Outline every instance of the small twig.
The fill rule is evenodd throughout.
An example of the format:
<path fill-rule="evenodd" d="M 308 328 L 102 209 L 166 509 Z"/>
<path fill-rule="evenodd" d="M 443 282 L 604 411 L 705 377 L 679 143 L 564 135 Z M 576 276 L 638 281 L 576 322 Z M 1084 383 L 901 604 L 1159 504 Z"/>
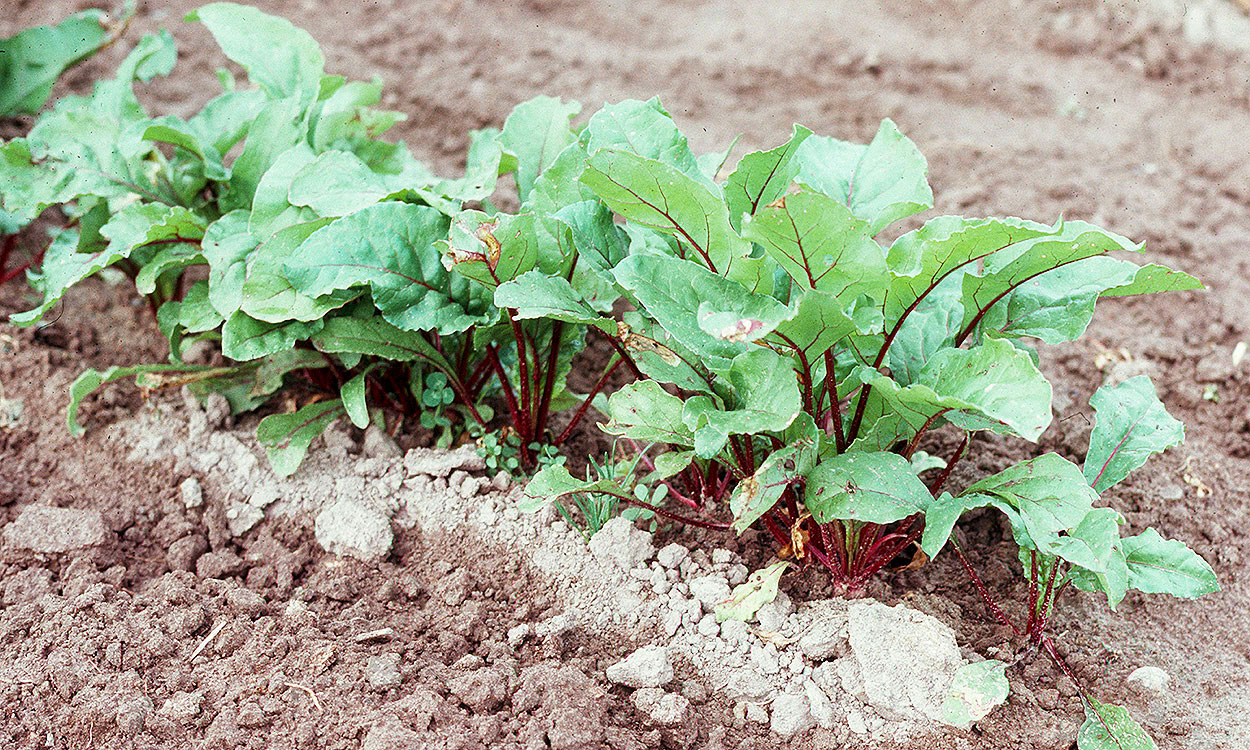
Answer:
<path fill-rule="evenodd" d="M 194 660 L 225 627 L 226 622 L 224 619 L 217 624 L 203 641 L 199 645 L 187 660 L 188 662 Z"/>
<path fill-rule="evenodd" d="M 284 686 L 305 692 L 311 699 L 318 712 L 322 712 L 323 709 L 316 695 L 312 689 L 306 686 L 299 684 L 285 681 Z"/>
<path fill-rule="evenodd" d="M 379 629 L 355 635 L 353 639 L 355 643 L 363 643 L 368 641 L 377 640 L 390 637 L 394 634 L 394 630 L 389 627 Z"/>

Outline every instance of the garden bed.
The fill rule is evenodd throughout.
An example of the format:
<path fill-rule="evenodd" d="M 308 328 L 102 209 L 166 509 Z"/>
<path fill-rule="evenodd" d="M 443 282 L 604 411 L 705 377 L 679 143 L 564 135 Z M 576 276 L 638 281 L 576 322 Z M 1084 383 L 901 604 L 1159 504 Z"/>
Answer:
<path fill-rule="evenodd" d="M 480 469 L 457 475 L 425 453 L 391 456 L 388 443 L 334 429 L 291 481 L 272 478 L 248 431 L 167 394 L 144 404 L 129 385 L 111 387 L 86 403 L 84 440 L 68 437 L 62 416 L 68 385 L 83 367 L 162 360 L 165 352 L 147 311 L 122 290 L 94 280 L 79 288 L 37 329 L 0 326 L 0 383 L 22 411 L 0 430 L 0 517 L 6 536 L 0 555 L 0 742 L 18 747 L 110 747 L 130 738 L 140 747 L 748 747 L 1067 747 L 1084 715 L 1074 690 L 1045 658 L 1028 658 L 1009 672 L 1012 699 L 969 732 L 906 725 L 870 710 L 835 723 L 782 738 L 767 704 L 793 681 L 779 670 L 767 695 L 736 694 L 719 662 L 760 665 L 752 650 L 688 617 L 670 632 L 672 601 L 625 566 L 581 551 L 579 538 L 548 517 L 510 513 L 518 491 Z M 1127 703 L 1163 748 L 1234 748 L 1250 742 L 1246 711 L 1250 589 L 1241 565 L 1250 513 L 1250 363 L 1234 364 L 1233 348 L 1249 336 L 1250 159 L 1235 146 L 1250 124 L 1245 55 L 1201 43 L 1201 24 L 1090 3 L 1062 10 L 1030 2 L 1006 18 L 988 1 L 920 9 L 912 2 L 837 11 L 819 5 L 734 12 L 711 5 L 637 4 L 626 24 L 610 4 L 447 2 L 412 12 L 395 3 L 328 9 L 308 3 L 266 3 L 323 42 L 331 71 L 388 81 L 386 106 L 410 114 L 395 132 L 443 173 L 454 173 L 467 128 L 494 125 L 515 104 L 541 92 L 591 102 L 659 94 L 702 152 L 742 134 L 745 151 L 768 145 L 795 120 L 846 139 L 866 142 L 883 116 L 894 118 L 927 154 L 939 213 L 1084 217 L 1145 243 L 1147 257 L 1200 275 L 1210 291 L 1104 303 L 1083 343 L 1042 348 L 1042 369 L 1055 385 L 1055 422 L 1039 447 L 1079 459 L 1093 418 L 1087 399 L 1102 381 L 1150 373 L 1165 404 L 1187 427 L 1186 440 L 1107 495 L 1135 532 L 1150 526 L 1188 543 L 1214 566 L 1224 590 L 1196 602 L 1131 594 L 1113 616 L 1092 595 L 1068 594 L 1059 605 L 1058 645 L 1081 679 L 1104 700 Z M 1010 635 L 992 621 L 956 561 L 946 554 L 918 570 L 890 573 L 868 592 L 886 604 L 902 603 L 951 627 L 967 654 L 1013 661 Z M 178 74 L 140 88 L 141 96 L 183 115 L 202 105 L 221 59 L 210 38 L 178 22 L 189 3 L 140 10 L 136 29 L 172 28 L 182 47 Z M 371 502 L 395 537 L 379 563 L 328 554 L 318 542 L 317 516 L 334 502 L 356 498 Z M 674 725 L 607 675 L 607 667 L 651 644 L 668 644 L 676 675 L 663 688 L 690 704 Z M 653 543 L 705 550 L 707 562 L 663 577 L 670 586 L 767 564 L 768 548 L 751 540 L 665 530 Z M 1002 600 L 1019 599 L 1009 532 L 987 514 L 964 522 L 971 560 Z M 1032 445 L 982 439 L 977 477 L 1032 454 Z M 1132 695 L 1124 677 L 1142 665 L 1161 667 L 1172 680 L 1162 696 Z M 79 92 L 114 66 L 122 50 L 110 50 L 71 73 L 63 87 Z M 796 605 L 828 595 L 820 570 L 782 579 Z M 4 35 L 74 8 L 26 5 L 0 27 Z M 26 289 L 10 283 L 0 289 L 3 313 L 30 308 Z M 31 503 L 78 512 L 21 520 Z M 618 591 L 638 595 L 623 607 Z"/>

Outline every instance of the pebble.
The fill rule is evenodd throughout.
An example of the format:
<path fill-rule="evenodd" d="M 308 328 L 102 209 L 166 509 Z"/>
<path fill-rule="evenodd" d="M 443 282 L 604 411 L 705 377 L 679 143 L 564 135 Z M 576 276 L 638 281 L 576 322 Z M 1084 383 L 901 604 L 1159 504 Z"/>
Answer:
<path fill-rule="evenodd" d="M 788 739 L 794 736 L 814 727 L 816 723 L 810 711 L 807 698 L 803 695 L 784 694 L 777 697 L 772 703 L 772 717 L 770 727 L 773 732 L 784 739 Z"/>
<path fill-rule="evenodd" d="M 366 661 L 365 674 L 368 681 L 374 689 L 383 690 L 398 686 L 402 680 L 399 669 L 400 655 L 396 653 L 389 653 L 371 657 Z"/>
<path fill-rule="evenodd" d="M 609 681 L 635 688 L 658 687 L 670 682 L 673 678 L 674 674 L 667 650 L 660 646 L 647 646 L 637 650 L 625 659 L 607 668 L 606 675 Z"/>
<path fill-rule="evenodd" d="M 19 515 L 4 528 L 4 538 L 10 546 L 43 554 L 62 553 L 98 545 L 104 542 L 108 534 L 102 514 L 95 510 L 84 510 L 33 504 L 25 507 Z"/>
<path fill-rule="evenodd" d="M 656 557 L 660 565 L 667 569 L 675 569 L 687 558 L 689 551 L 687 548 L 677 543 L 671 543 L 658 551 Z"/>
<path fill-rule="evenodd" d="M 200 482 L 194 477 L 189 477 L 180 484 L 179 488 L 180 496 L 185 508 L 190 509 L 201 507 L 203 504 L 203 491 Z"/>

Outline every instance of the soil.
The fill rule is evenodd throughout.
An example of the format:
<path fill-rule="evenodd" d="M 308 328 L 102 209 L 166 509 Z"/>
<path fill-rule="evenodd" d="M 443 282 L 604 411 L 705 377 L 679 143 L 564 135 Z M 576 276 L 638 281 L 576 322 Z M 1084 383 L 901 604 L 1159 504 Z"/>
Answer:
<path fill-rule="evenodd" d="M 410 115 L 394 132 L 440 172 L 454 173 L 472 127 L 498 126 L 513 105 L 541 92 L 587 103 L 659 95 L 700 151 L 718 150 L 740 133 L 739 153 L 776 144 L 797 121 L 820 133 L 865 142 L 883 117 L 892 117 L 926 154 L 939 212 L 1090 220 L 1145 243 L 1145 258 L 1196 273 L 1208 291 L 1103 303 L 1084 342 L 1042 349 L 1042 367 L 1056 385 L 1056 424 L 1037 446 L 987 439 L 956 480 L 963 481 L 1043 449 L 1080 459 L 1089 430 L 1088 398 L 1103 379 L 1150 373 L 1170 410 L 1187 425 L 1187 440 L 1106 496 L 1136 532 L 1148 526 L 1188 543 L 1214 566 L 1224 590 L 1198 601 L 1131 595 L 1113 614 L 1091 596 L 1065 596 L 1059 608 L 1057 642 L 1080 679 L 1105 701 L 1128 702 L 1162 748 L 1209 750 L 1250 747 L 1250 580 L 1242 563 L 1250 552 L 1250 364 L 1234 365 L 1233 346 L 1250 338 L 1250 165 L 1244 135 L 1250 128 L 1250 52 L 1204 43 L 1203 26 L 1168 3 L 921 2 L 823 3 L 480 1 L 330 3 L 286 0 L 257 4 L 306 28 L 324 45 L 330 72 L 388 81 L 386 105 Z M 686 724 L 659 729 L 604 677 L 604 667 L 663 635 L 628 622 L 605 629 L 583 626 L 512 647 L 506 634 L 518 625 L 550 622 L 576 600 L 558 574 L 463 524 L 399 523 L 392 554 L 374 565 L 325 553 L 314 539 L 313 517 L 294 502 L 240 536 L 228 531 L 227 509 L 243 490 L 169 445 L 129 460 L 144 432 L 208 419 L 170 395 L 145 405 L 128 385 L 107 388 L 83 407 L 88 436 L 76 441 L 64 429 L 65 388 L 83 367 L 161 360 L 165 351 L 145 309 L 123 289 L 94 280 L 73 291 L 47 324 L 33 330 L 0 325 L 0 397 L 22 401 L 16 425 L 0 426 L 0 526 L 10 526 L 31 503 L 99 513 L 98 540 L 86 550 L 36 552 L 9 533 L 0 552 L 0 746 L 19 748 L 697 747 L 738 748 L 889 747 L 1068 748 L 1082 715 L 1074 689 L 1046 660 L 1026 657 L 1011 671 L 1012 698 L 969 733 L 947 731 L 914 743 L 840 741 L 818 729 L 788 740 L 733 718 L 730 703 L 714 689 L 688 688 L 694 707 Z M 891 604 L 902 600 L 955 626 L 961 645 L 1007 661 L 1016 654 L 954 561 L 943 556 L 918 570 L 889 575 L 870 593 Z M 141 88 L 153 109 L 187 116 L 214 92 L 213 70 L 225 63 L 207 34 L 179 20 L 195 2 L 142 3 L 133 32 L 169 26 L 182 50 L 176 74 Z M 992 515 L 964 522 L 971 560 L 1012 615 L 1022 594 L 1008 537 Z M 87 4 L 77 0 L 9 0 L 0 35 L 60 17 Z M 1161 666 L 1172 678 L 1166 699 L 1134 704 L 1123 678 L 1140 665 Z M 57 92 L 84 91 L 124 55 L 125 42 L 70 72 Z M 727 544 L 754 565 L 769 554 L 763 545 L 682 533 L 675 537 L 692 548 Z M 313 447 L 347 474 L 362 461 L 355 434 L 343 433 L 337 448 Z M 813 570 L 782 581 L 796 601 L 824 594 L 819 574 Z M 14 282 L 0 287 L 0 313 L 28 308 L 30 291 Z M 204 506 L 187 509 L 180 488 L 189 477 L 203 482 Z M 19 238 L 25 253 L 41 239 L 32 230 Z"/>

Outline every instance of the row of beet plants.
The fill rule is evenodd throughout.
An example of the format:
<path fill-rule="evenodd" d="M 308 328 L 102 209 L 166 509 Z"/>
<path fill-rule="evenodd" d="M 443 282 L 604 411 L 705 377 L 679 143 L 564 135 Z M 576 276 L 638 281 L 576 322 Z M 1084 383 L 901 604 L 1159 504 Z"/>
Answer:
<path fill-rule="evenodd" d="M 376 109 L 382 87 L 326 74 L 318 44 L 291 24 L 244 6 L 216 3 L 193 13 L 255 85 L 244 88 L 221 72 L 221 93 L 190 118 L 149 115 L 133 93 L 133 82 L 169 73 L 177 56 L 169 34 L 150 35 L 91 96 L 62 99 L 25 136 L 0 146 L 3 209 L 23 224 L 53 206 L 64 215 L 31 282 L 43 300 L 12 321 L 32 325 L 59 304 L 69 287 L 108 268 L 133 282 L 170 344 L 169 362 L 86 371 L 73 385 L 68 422 L 76 433 L 81 400 L 108 381 L 133 376 L 146 390 L 187 385 L 196 394 L 222 393 L 236 414 L 261 408 L 286 386 L 303 405 L 262 418 L 257 433 L 278 473 L 294 473 L 314 438 L 343 415 L 360 427 L 404 415 L 438 431 L 444 444 L 473 433 L 494 446 L 515 445 L 515 468 L 530 473 L 527 507 L 576 499 L 584 512 L 594 499 L 733 534 L 757 527 L 775 540 L 779 554 L 825 568 L 840 592 L 853 596 L 898 555 L 917 547 L 929 558 L 951 546 L 996 616 L 1071 675 L 1047 633 L 1057 598 L 1070 588 L 1102 594 L 1114 608 L 1130 589 L 1190 597 L 1218 588 L 1209 565 L 1182 544 L 1150 530 L 1122 537 L 1123 518 L 1101 494 L 1184 435 L 1145 377 L 1102 389 L 1091 400 L 1097 417 L 1083 465 L 1045 453 L 956 489 L 949 481 L 982 430 L 1035 442 L 1052 421 L 1051 391 L 1031 344 L 1070 341 L 1084 334 L 1099 298 L 1201 288 L 1188 274 L 1115 256 L 1142 249 L 1123 237 L 1083 222 L 941 216 L 897 230 L 896 223 L 933 207 L 925 159 L 888 119 L 867 146 L 819 136 L 800 126 L 777 148 L 743 155 L 722 181 L 728 151 L 698 156 L 658 100 L 609 104 L 576 126 L 581 106 L 542 96 L 517 107 L 500 128 L 474 131 L 461 178 L 440 178 L 400 144 L 379 137 L 403 115 Z M 1017 545 L 1029 603 L 1026 623 L 1009 622 L 950 536 L 962 513 L 987 506 L 1006 516 Z M 553 456 L 594 409 L 628 456 L 579 480 Z M 1125 711 L 1082 692 L 1090 715 L 1079 736 L 1081 748 L 1151 746 Z M 584 395 L 571 393 L 566 380 L 583 349 L 596 338 L 607 357 Z M 196 340 L 217 342 L 218 364 L 187 364 L 181 353 Z M 955 435 L 956 450 L 942 457 L 928 454 L 938 430 Z"/>

